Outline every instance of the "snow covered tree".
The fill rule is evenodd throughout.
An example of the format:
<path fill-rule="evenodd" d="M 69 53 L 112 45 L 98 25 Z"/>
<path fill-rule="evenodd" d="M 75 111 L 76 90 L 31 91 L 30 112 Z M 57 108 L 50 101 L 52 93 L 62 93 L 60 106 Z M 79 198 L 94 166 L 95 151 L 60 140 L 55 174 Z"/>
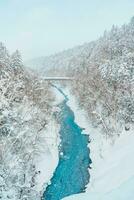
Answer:
<path fill-rule="evenodd" d="M 0 66 L 3 66 L 4 68 L 9 67 L 10 63 L 10 57 L 8 52 L 6 48 L 3 44 L 3 43 L 0 42 Z"/>
<path fill-rule="evenodd" d="M 23 65 L 21 55 L 19 51 L 17 49 L 11 56 L 11 66 L 14 70 L 16 73 L 20 71 L 20 69 Z"/>

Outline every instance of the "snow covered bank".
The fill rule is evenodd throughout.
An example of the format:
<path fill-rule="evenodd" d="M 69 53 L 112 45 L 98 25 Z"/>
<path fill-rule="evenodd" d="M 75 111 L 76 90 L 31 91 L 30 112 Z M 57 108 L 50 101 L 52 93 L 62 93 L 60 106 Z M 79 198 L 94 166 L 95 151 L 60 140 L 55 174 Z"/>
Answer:
<path fill-rule="evenodd" d="M 43 144 L 42 153 L 41 151 L 40 155 L 36 161 L 36 168 L 38 172 L 37 176 L 36 177 L 37 186 L 36 187 L 37 191 L 44 191 L 51 178 L 52 177 L 59 160 L 58 146 L 60 141 L 59 134 L 59 124 L 57 124 L 56 120 L 53 119 L 53 116 L 50 120 L 46 130 L 43 135 L 44 135 L 42 139 L 44 141 L 42 141 L 45 145 L 45 149 Z M 56 88 L 52 87 L 51 89 L 53 93 L 55 96 L 55 100 L 53 103 L 53 111 L 58 111 L 58 109 L 57 105 L 64 99 L 63 95 L 58 92 Z"/>
<path fill-rule="evenodd" d="M 92 169 L 90 169 L 90 173 L 91 177 L 89 185 L 87 187 L 86 193 L 76 195 L 64 198 L 70 200 L 109 200 L 133 200 L 134 182 L 134 147 L 133 149 L 134 143 L 134 135 L 132 132 L 124 131 L 119 138 L 118 138 L 106 139 L 102 133 L 97 129 L 93 128 L 87 120 L 86 114 L 83 110 L 79 109 L 79 107 L 74 96 L 70 93 L 68 89 L 64 89 L 65 93 L 68 95 L 69 99 L 68 103 L 72 110 L 74 111 L 77 124 L 82 127 L 85 128 L 84 133 L 90 134 L 91 143 L 89 144 L 90 150 L 90 156 L 92 160 Z"/>
<path fill-rule="evenodd" d="M 42 138 L 46 147 L 45 148 L 43 147 L 40 155 L 36 161 L 36 168 L 38 172 L 36 179 L 37 185 L 36 189 L 39 191 L 44 191 L 44 190 L 52 176 L 53 176 L 53 173 L 58 163 L 58 152 L 59 136 L 58 138 L 59 127 L 57 123 L 52 119 L 51 120 L 47 126 L 47 128 L 44 134 L 44 137 Z"/>

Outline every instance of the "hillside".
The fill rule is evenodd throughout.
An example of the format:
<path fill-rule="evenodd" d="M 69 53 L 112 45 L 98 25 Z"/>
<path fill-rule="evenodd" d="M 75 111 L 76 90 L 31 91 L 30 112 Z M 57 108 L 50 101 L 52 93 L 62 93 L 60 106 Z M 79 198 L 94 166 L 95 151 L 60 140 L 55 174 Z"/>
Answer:
<path fill-rule="evenodd" d="M 41 198 L 45 182 L 46 172 L 49 176 L 49 172 L 42 171 L 42 166 L 40 166 L 40 161 L 42 161 L 42 158 L 45 159 L 42 155 L 46 156 L 46 152 L 50 152 L 49 145 L 53 145 L 51 143 L 47 144 L 46 137 L 50 137 L 50 134 L 48 130 L 48 124 L 54 120 L 53 115 L 53 110 L 52 103 L 54 98 L 51 92 L 47 83 L 43 81 L 31 71 L 26 70 L 23 65 L 21 57 L 18 51 L 11 55 L 10 55 L 5 47 L 0 42 L 0 197 L 2 200 L 13 199 L 11 200 L 26 199 L 31 200 L 35 199 L 37 200 Z M 52 164 L 51 160 L 47 158 L 47 162 Z M 53 131 L 53 133 L 53 139 L 55 136 Z M 51 171 L 51 168 L 49 166 L 49 171 Z M 44 180 L 41 179 L 44 177 Z"/>
<path fill-rule="evenodd" d="M 103 37 L 100 38 L 96 43 L 89 57 L 83 60 L 83 65 L 72 72 L 74 75 L 75 73 L 76 80 L 73 85 L 72 89 L 75 94 L 79 100 L 80 105 L 87 111 L 90 119 L 93 122 L 94 126 L 102 127 L 102 129 L 108 136 L 118 135 L 124 130 L 131 130 L 134 122 L 134 63 L 134 18 L 132 18 L 130 23 L 119 28 L 114 26 L 110 32 L 105 32 Z"/>

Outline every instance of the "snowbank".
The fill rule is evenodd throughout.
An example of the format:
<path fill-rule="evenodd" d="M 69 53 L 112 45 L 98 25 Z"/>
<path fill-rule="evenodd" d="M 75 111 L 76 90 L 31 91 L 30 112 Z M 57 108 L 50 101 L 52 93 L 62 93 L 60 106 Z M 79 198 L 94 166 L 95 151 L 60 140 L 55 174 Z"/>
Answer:
<path fill-rule="evenodd" d="M 91 143 L 89 144 L 90 150 L 90 156 L 92 160 L 92 169 L 90 169 L 90 173 L 91 177 L 89 185 L 87 187 L 86 193 L 71 196 L 63 199 L 70 200 L 110 200 L 133 200 L 134 184 L 134 147 L 133 149 L 134 143 L 134 134 L 131 132 L 124 131 L 121 136 L 115 139 L 116 140 L 110 139 L 106 139 L 103 135 L 98 129 L 94 129 L 91 125 L 87 120 L 87 114 L 82 110 L 80 110 L 75 98 L 71 94 L 68 89 L 64 89 L 65 93 L 68 95 L 69 99 L 68 104 L 75 113 L 75 119 L 78 125 L 86 129 L 83 132 L 90 135 Z"/>
<path fill-rule="evenodd" d="M 36 169 L 38 172 L 38 174 L 36 178 L 37 185 L 36 189 L 38 190 L 36 191 L 43 191 L 47 185 L 53 175 L 53 171 L 54 172 L 59 160 L 58 153 L 59 135 L 58 136 L 59 131 L 59 127 L 57 123 L 52 119 L 51 120 L 47 126 L 47 128 L 44 134 L 44 136 L 45 140 L 44 140 L 46 148 L 45 146 L 45 148 L 40 155 L 36 161 Z"/>
<path fill-rule="evenodd" d="M 36 177 L 37 186 L 36 187 L 37 191 L 44 191 L 51 178 L 52 177 L 59 160 L 58 151 L 58 146 L 60 142 L 59 133 L 59 128 L 60 128 L 56 121 L 52 118 L 47 126 L 47 128 L 45 132 L 44 133 L 43 139 L 46 147 L 45 147 L 36 161 L 36 168 L 38 172 L 37 176 Z M 56 88 L 52 87 L 52 91 L 55 96 L 55 100 L 53 104 L 53 111 L 58 111 L 58 109 L 57 105 L 64 100 L 64 99 L 63 95 L 58 92 Z"/>

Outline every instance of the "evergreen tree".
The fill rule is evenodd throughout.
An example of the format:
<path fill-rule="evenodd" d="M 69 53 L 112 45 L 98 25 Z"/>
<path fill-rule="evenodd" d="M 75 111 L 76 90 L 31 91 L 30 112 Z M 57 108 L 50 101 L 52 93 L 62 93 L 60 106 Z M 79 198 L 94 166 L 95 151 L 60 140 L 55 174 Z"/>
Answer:
<path fill-rule="evenodd" d="M 3 43 L 0 42 L 0 65 L 7 67 L 9 67 L 10 59 L 9 53 L 8 52 L 6 48 L 3 44 Z"/>
<path fill-rule="evenodd" d="M 11 66 L 14 70 L 15 72 L 19 72 L 23 65 L 22 62 L 22 60 L 20 52 L 17 50 L 12 54 L 11 59 Z"/>

